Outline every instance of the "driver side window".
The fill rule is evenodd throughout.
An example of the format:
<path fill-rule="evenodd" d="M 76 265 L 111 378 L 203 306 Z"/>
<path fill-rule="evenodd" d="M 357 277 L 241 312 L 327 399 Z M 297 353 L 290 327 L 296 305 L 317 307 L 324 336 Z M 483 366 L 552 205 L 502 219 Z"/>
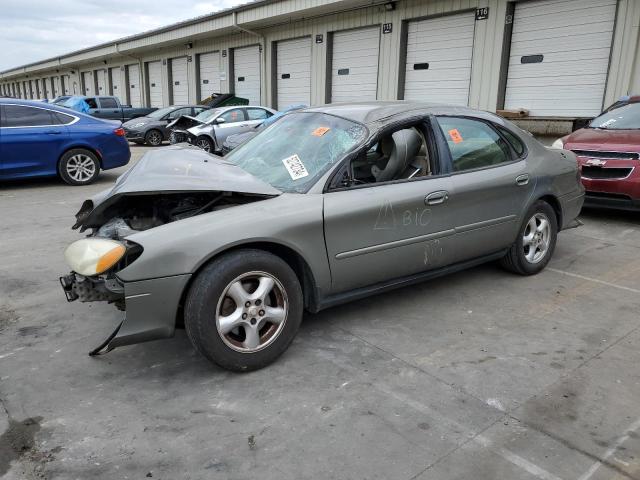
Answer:
<path fill-rule="evenodd" d="M 400 129 L 382 136 L 377 143 L 354 159 L 351 164 L 351 172 L 354 185 L 379 183 L 423 177 L 433 174 L 433 160 L 430 155 L 424 128 L 421 124 L 412 127 Z"/>

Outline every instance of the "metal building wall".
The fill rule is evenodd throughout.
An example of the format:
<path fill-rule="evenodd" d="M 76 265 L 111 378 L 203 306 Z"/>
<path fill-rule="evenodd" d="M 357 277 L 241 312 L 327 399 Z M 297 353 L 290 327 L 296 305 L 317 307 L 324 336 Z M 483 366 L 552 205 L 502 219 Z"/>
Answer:
<path fill-rule="evenodd" d="M 261 47 L 261 99 L 265 105 L 274 105 L 275 79 L 273 42 L 311 35 L 311 104 L 323 104 L 327 98 L 327 65 L 330 32 L 389 23 L 393 25 L 390 33 L 381 34 L 377 94 L 379 100 L 397 99 L 403 70 L 403 22 L 413 19 L 429 18 L 489 7 L 488 19 L 475 21 L 474 45 L 469 93 L 469 106 L 485 110 L 495 110 L 501 94 L 501 61 L 508 0 L 397 0 L 394 10 L 387 10 L 382 1 L 376 5 L 360 0 L 283 0 L 275 2 L 241 7 L 235 13 L 183 24 L 124 41 L 116 45 L 105 45 L 1 74 L 3 81 L 9 88 L 16 82 L 53 75 L 70 75 L 70 85 L 76 83 L 80 94 L 80 71 L 119 67 L 138 62 L 141 66 L 150 61 L 162 60 L 163 103 L 169 103 L 169 59 L 188 55 L 189 101 L 196 102 L 199 78 L 197 54 L 220 50 L 221 91 L 230 91 L 233 85 L 230 68 L 231 49 L 260 43 Z M 639 38 L 640 0 L 618 0 L 617 18 L 604 104 L 608 104 L 623 94 L 640 92 L 640 63 Z M 257 35 L 238 31 L 233 20 L 243 28 L 253 30 Z M 146 86 L 145 69 L 141 67 L 141 84 Z M 121 84 L 125 86 L 125 73 L 121 69 Z M 122 91 L 119 95 L 124 103 L 129 102 Z M 316 43 L 316 36 L 321 36 L 321 43 Z"/>

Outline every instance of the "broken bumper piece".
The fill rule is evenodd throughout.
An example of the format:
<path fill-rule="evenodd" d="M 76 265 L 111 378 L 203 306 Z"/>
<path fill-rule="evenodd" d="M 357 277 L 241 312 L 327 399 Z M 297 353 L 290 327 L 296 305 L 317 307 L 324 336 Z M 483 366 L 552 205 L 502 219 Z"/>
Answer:
<path fill-rule="evenodd" d="M 73 272 L 59 279 L 68 301 L 107 301 L 126 311 L 125 318 L 108 338 L 99 346 L 90 352 L 91 356 L 106 353 L 117 347 L 172 337 L 175 331 L 175 326 L 182 296 L 191 275 L 181 275 L 131 282 L 121 282 L 115 277 L 111 280 L 87 278 Z M 121 292 L 111 290 L 115 285 L 121 286 Z"/>

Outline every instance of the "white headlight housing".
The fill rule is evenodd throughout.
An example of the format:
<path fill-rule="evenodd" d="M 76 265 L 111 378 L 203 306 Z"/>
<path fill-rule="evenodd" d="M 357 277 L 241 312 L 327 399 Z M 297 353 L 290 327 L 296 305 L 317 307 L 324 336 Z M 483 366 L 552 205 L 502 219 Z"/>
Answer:
<path fill-rule="evenodd" d="M 85 276 L 92 276 L 101 274 L 113 267 L 124 255 L 126 251 L 126 247 L 121 243 L 110 239 L 94 238 L 86 238 L 77 241 L 68 246 L 64 254 L 67 263 L 75 273 Z"/>
<path fill-rule="evenodd" d="M 563 149 L 564 147 L 564 143 L 562 139 L 563 138 L 557 138 L 559 139 L 555 140 L 551 146 L 553 148 Z"/>
<path fill-rule="evenodd" d="M 132 128 L 135 128 L 140 127 L 146 125 L 146 123 L 144 122 L 140 122 L 142 123 L 137 123 L 133 125 L 132 124 Z"/>

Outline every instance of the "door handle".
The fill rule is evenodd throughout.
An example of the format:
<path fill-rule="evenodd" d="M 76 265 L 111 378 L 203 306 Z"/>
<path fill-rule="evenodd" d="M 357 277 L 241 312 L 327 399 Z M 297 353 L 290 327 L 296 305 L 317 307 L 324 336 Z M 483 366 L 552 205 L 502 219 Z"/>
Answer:
<path fill-rule="evenodd" d="M 448 191 L 437 191 L 427 195 L 424 200 L 426 205 L 436 205 L 444 203 L 448 198 Z"/>
<path fill-rule="evenodd" d="M 61 131 L 57 130 L 49 130 L 44 132 L 47 134 L 52 135 L 58 135 L 62 133 Z"/>
<path fill-rule="evenodd" d="M 520 186 L 524 186 L 528 184 L 529 182 L 530 177 L 529 174 L 522 174 L 516 177 L 516 185 Z"/>

